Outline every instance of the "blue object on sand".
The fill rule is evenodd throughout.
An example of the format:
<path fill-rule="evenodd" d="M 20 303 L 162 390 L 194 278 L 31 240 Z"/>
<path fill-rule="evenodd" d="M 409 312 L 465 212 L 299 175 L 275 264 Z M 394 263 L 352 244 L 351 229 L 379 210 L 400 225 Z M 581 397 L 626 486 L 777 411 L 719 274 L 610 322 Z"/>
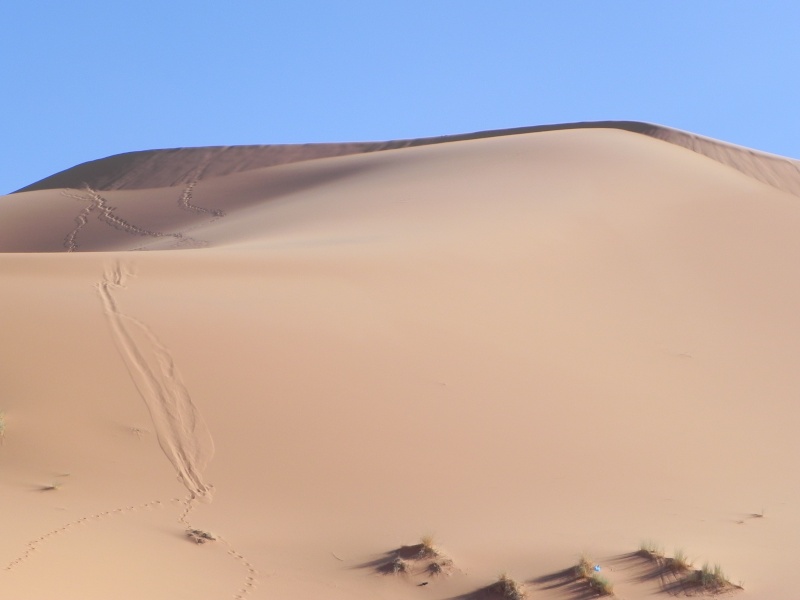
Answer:
<path fill-rule="evenodd" d="M 594 571 L 596 572 L 600 572 L 601 569 L 599 565 L 595 565 L 593 568 Z"/>

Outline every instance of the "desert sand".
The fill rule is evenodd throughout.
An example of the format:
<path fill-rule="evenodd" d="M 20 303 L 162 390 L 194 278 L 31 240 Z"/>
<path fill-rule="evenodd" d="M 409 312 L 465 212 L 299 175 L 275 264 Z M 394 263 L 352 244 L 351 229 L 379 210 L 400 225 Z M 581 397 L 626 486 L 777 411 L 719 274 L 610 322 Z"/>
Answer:
<path fill-rule="evenodd" d="M 446 600 L 502 597 L 490 586 L 505 572 L 530 599 L 589 599 L 595 591 L 572 571 L 583 554 L 613 586 L 615 597 L 633 600 L 713 593 L 691 584 L 692 573 L 670 569 L 669 557 L 684 553 L 695 569 L 719 563 L 727 576 L 724 595 L 749 600 L 795 599 L 794 560 L 800 551 L 798 458 L 800 322 L 800 163 L 664 127 L 625 121 L 539 127 L 397 142 L 185 149 L 133 153 L 86 163 L 0 198 L 1 356 L 0 507 L 4 516 L 0 560 L 1 596 L 15 600 L 166 599 Z M 637 553 L 650 540 L 664 558 Z M 435 552 L 417 545 L 431 535 Z"/>

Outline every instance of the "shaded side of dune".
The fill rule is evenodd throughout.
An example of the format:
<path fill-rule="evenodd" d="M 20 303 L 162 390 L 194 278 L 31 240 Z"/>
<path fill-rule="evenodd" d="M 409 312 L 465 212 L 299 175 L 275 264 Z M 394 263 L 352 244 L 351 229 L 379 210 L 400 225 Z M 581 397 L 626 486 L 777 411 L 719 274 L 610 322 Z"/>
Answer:
<path fill-rule="evenodd" d="M 614 128 L 645 135 L 686 148 L 726 165 L 777 189 L 800 196 L 800 161 L 765 153 L 659 125 L 630 121 L 598 121 L 535 126 L 425 138 L 379 142 L 333 143 L 285 145 L 228 146 L 155 150 L 125 153 L 85 163 L 58 173 L 23 188 L 19 192 L 49 189 L 90 187 L 99 190 L 141 189 L 181 185 L 211 177 L 265 167 L 324 158 L 442 143 L 521 134 L 583 128 Z"/>

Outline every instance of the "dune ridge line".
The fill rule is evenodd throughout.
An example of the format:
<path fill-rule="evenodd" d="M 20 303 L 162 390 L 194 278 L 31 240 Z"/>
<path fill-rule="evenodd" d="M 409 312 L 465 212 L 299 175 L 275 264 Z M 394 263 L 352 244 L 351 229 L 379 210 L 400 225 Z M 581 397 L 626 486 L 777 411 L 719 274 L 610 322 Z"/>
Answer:
<path fill-rule="evenodd" d="M 178 477 L 191 493 L 191 499 L 212 500 L 212 488 L 203 481 L 202 472 L 214 452 L 213 441 L 177 370 L 169 352 L 146 325 L 120 311 L 111 290 L 126 288 L 127 277 L 132 276 L 118 261 L 107 268 L 103 280 L 96 285 L 116 344 L 139 394 L 147 405 L 160 446 L 177 471 Z M 146 343 L 137 342 L 135 333 L 143 334 Z"/>
<path fill-rule="evenodd" d="M 647 136 L 688 149 L 741 172 L 779 190 L 800 196 L 800 161 L 744 147 L 666 126 L 636 121 L 592 121 L 530 126 L 421 138 L 365 142 L 190 147 L 127 152 L 83 163 L 52 175 L 18 190 L 14 193 L 47 189 L 92 187 L 97 190 L 145 189 L 189 184 L 192 188 L 200 180 L 248 170 L 325 158 L 495 137 L 574 129 L 617 129 Z"/>

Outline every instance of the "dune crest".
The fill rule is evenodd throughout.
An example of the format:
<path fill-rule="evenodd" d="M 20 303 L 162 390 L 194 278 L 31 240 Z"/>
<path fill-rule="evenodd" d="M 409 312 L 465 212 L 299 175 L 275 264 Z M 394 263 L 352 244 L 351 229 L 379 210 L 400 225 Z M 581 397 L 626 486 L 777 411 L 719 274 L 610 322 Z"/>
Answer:
<path fill-rule="evenodd" d="M 66 170 L 22 188 L 18 192 L 58 188 L 82 188 L 88 186 L 100 191 L 167 187 L 194 183 L 207 178 L 255 169 L 325 158 L 503 136 L 572 129 L 618 129 L 648 136 L 689 149 L 744 173 L 778 189 L 800 196 L 800 161 L 747 148 L 665 126 L 633 121 L 597 121 L 522 127 L 434 137 L 378 142 L 363 142 L 183 148 L 130 152 L 88 162 Z"/>

